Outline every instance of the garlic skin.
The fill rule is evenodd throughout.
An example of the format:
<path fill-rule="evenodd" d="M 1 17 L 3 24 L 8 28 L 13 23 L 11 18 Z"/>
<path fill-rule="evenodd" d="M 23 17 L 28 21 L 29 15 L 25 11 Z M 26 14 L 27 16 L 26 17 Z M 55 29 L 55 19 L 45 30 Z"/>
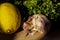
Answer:
<path fill-rule="evenodd" d="M 37 32 L 44 33 L 45 30 L 46 32 L 45 28 L 47 25 L 49 29 L 50 23 L 50 22 L 47 18 L 47 17 L 41 14 L 36 14 L 31 17 L 25 22 L 24 21 L 23 28 L 24 30 L 27 34 L 32 35 L 33 35 Z M 29 32 L 29 30 L 30 30 L 30 31 Z"/>

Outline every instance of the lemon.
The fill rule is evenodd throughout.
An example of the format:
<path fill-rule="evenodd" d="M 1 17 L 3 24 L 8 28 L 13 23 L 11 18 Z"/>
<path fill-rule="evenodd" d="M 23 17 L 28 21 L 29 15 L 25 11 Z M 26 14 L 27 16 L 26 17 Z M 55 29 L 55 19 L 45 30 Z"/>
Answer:
<path fill-rule="evenodd" d="M 0 5 L 0 31 L 3 33 L 10 34 L 16 32 L 19 27 L 20 27 L 21 21 L 21 16 L 19 11 L 13 4 L 9 3 L 4 3 Z"/>

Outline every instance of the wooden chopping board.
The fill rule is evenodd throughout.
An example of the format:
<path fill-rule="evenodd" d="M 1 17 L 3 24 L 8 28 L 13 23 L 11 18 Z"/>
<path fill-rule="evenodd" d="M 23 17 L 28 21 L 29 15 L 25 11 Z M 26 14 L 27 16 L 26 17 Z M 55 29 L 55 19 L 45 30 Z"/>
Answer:
<path fill-rule="evenodd" d="M 40 40 L 44 37 L 46 33 L 45 32 L 42 34 L 38 32 L 34 34 L 36 35 L 31 36 L 33 35 L 30 35 L 26 36 L 26 33 L 23 31 L 25 30 L 22 31 L 15 34 L 14 40 Z"/>

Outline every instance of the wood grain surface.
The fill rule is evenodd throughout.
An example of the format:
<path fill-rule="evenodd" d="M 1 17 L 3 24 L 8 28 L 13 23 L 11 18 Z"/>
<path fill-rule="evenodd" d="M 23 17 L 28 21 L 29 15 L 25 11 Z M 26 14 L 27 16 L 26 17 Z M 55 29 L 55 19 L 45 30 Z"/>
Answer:
<path fill-rule="evenodd" d="M 26 37 L 26 33 L 23 31 L 25 30 L 22 31 L 18 33 L 16 33 L 14 40 L 39 40 L 44 37 L 45 33 L 45 32 L 42 34 L 38 32 L 34 34 L 36 35 L 31 36 L 33 35 L 27 35 Z"/>
<path fill-rule="evenodd" d="M 36 33 L 36 35 L 33 37 L 33 36 L 30 36 L 31 37 L 27 36 L 26 38 L 24 32 L 22 31 L 21 32 L 18 32 L 14 34 L 11 34 L 11 35 L 5 35 L 5 34 L 2 34 L 0 33 L 0 40 L 29 40 L 29 39 L 32 40 L 33 39 L 34 40 L 34 39 L 38 39 L 39 40 L 40 39 L 40 36 L 39 33 Z M 53 31 L 52 32 L 46 35 L 44 40 L 60 40 L 60 29 Z M 36 38 L 36 36 L 39 36 Z M 38 35 L 37 35 L 38 34 Z M 25 38 L 24 37 L 25 37 Z M 30 38 L 31 38 L 31 39 Z"/>

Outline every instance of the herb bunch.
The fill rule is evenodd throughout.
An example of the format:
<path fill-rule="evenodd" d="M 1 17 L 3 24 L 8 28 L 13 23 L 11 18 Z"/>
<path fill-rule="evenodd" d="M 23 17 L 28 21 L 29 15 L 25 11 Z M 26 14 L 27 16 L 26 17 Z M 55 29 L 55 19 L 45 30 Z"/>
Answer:
<path fill-rule="evenodd" d="M 54 3 L 50 0 L 25 0 L 23 3 L 23 5 L 27 7 L 29 11 L 28 15 L 29 13 L 29 15 L 36 14 L 43 14 L 53 20 L 56 21 L 59 16 L 60 18 L 60 7 L 59 9 L 60 3 Z M 57 8 L 58 8 L 58 9 L 57 10 Z"/>

